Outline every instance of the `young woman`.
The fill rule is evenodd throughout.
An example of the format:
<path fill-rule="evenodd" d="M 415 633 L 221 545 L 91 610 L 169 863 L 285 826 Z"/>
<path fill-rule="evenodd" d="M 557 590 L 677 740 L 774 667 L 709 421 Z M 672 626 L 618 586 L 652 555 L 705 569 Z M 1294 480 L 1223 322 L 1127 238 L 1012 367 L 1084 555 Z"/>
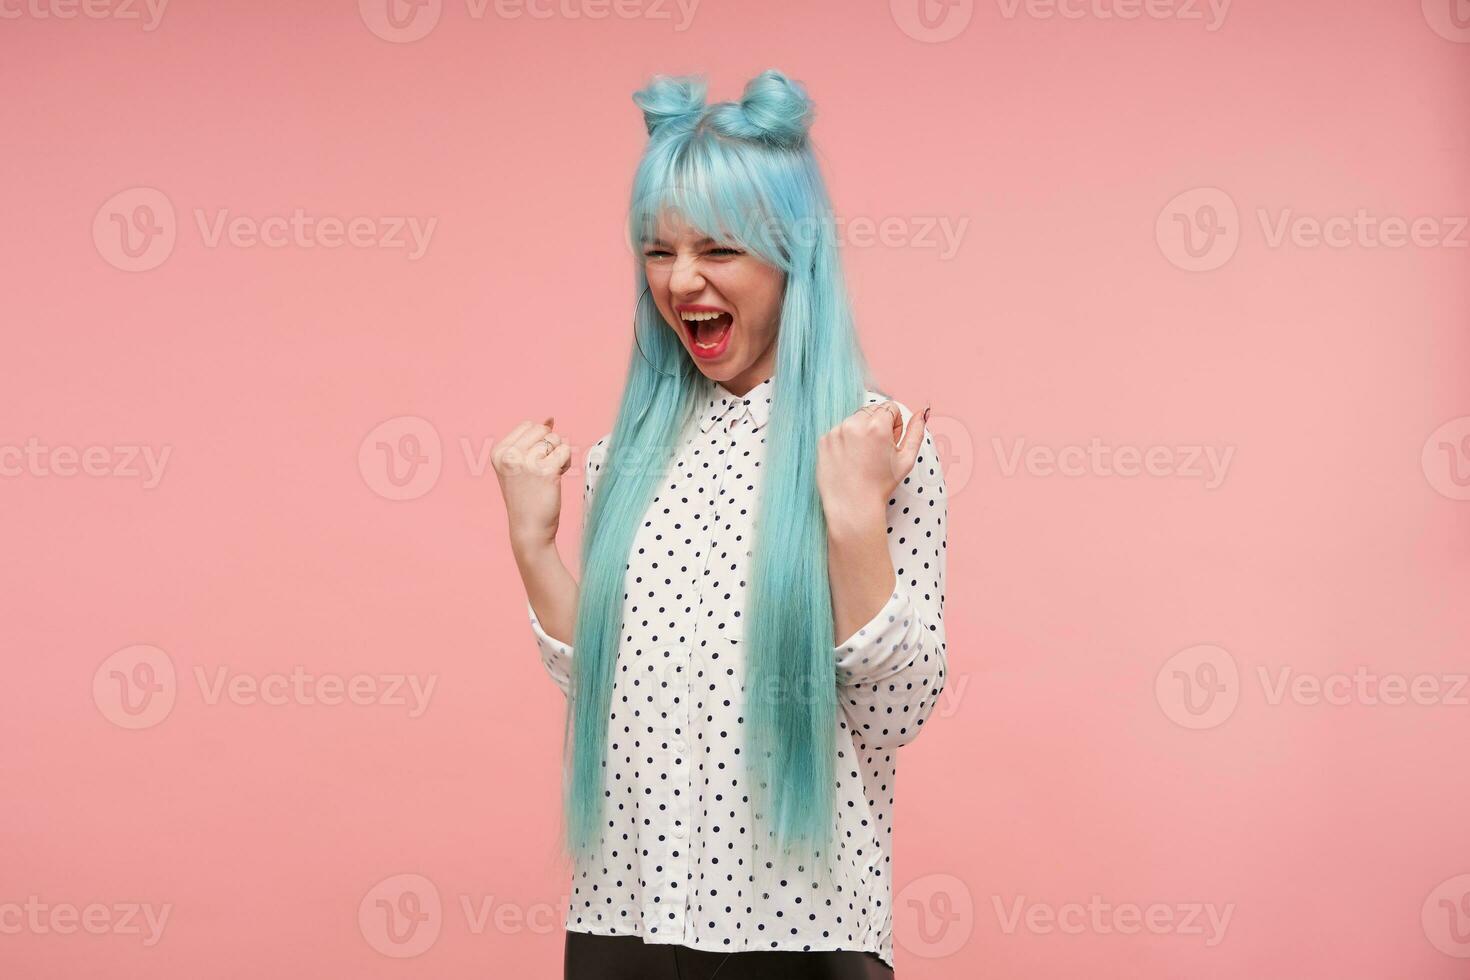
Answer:
<path fill-rule="evenodd" d="M 853 328 L 828 197 L 807 136 L 813 109 L 802 87 L 773 69 L 750 81 L 740 101 L 707 105 L 697 79 L 658 77 L 636 95 L 650 136 L 633 185 L 629 232 L 638 251 L 634 347 L 615 424 L 586 454 L 580 588 L 554 546 L 571 447 L 545 422 L 524 421 L 500 440 L 493 455 L 533 630 L 545 667 L 566 696 L 564 840 L 574 865 L 565 954 L 566 978 L 892 978 L 891 839 L 896 750 L 916 738 L 945 684 L 946 493 L 926 419 L 874 389 Z"/>

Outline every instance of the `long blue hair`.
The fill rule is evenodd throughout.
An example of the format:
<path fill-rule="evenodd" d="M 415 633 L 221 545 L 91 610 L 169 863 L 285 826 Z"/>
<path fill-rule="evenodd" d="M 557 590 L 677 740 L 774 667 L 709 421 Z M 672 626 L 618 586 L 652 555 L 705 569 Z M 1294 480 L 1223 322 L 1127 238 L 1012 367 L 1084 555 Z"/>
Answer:
<path fill-rule="evenodd" d="M 658 76 L 634 95 L 650 135 L 636 173 L 629 215 L 638 296 L 648 300 L 641 245 L 653 237 L 661 210 L 671 209 L 701 234 L 746 250 L 785 273 L 764 475 L 757 506 L 743 644 L 746 660 L 744 783 L 775 858 L 815 860 L 834 837 L 837 700 L 826 525 L 815 480 L 818 439 L 862 405 L 871 377 L 853 328 L 829 198 L 808 138 L 813 108 L 802 86 L 773 69 L 749 81 L 740 100 L 705 105 L 705 84 L 699 79 Z M 571 689 L 564 749 L 569 756 L 564 789 L 565 844 L 573 855 L 595 849 L 608 823 L 603 815 L 609 719 L 629 557 L 637 530 L 672 462 L 680 433 L 708 392 L 691 358 L 652 302 L 639 302 L 627 378 L 599 480 L 585 519 Z"/>

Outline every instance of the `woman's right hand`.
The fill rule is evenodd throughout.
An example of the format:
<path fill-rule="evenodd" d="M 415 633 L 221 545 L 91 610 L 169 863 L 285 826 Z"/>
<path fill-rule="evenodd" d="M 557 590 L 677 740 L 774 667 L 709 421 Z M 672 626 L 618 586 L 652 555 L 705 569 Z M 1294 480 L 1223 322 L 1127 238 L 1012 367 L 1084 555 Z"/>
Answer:
<path fill-rule="evenodd" d="M 571 449 L 552 428 L 554 421 L 554 416 L 540 423 L 524 420 L 500 440 L 492 452 L 491 458 L 504 498 L 512 545 L 531 546 L 554 543 L 558 527 L 561 507 L 561 477 L 570 465 Z M 552 447 L 549 451 L 543 441 Z"/>

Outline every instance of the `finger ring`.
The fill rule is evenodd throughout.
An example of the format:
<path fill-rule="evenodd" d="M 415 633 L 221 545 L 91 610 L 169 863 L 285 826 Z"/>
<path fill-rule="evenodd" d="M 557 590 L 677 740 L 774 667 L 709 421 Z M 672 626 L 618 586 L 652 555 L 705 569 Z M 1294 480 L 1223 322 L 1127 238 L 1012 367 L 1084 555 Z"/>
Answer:
<path fill-rule="evenodd" d="M 891 403 L 885 402 L 876 405 L 864 406 L 864 410 L 869 415 L 874 414 L 879 410 L 884 410 L 893 417 L 901 420 L 901 415 L 898 414 L 895 407 Z"/>

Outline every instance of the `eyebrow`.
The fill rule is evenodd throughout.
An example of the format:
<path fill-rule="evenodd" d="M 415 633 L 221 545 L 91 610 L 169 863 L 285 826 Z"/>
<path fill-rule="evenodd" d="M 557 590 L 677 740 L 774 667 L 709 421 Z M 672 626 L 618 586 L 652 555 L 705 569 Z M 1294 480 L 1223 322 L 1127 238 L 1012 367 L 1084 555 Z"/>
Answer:
<path fill-rule="evenodd" d="M 668 246 L 661 238 L 655 238 L 650 240 L 645 240 L 644 245 L 647 246 L 651 245 Z M 710 244 L 719 244 L 715 240 L 709 237 L 704 237 L 694 243 L 698 246 Z"/>

